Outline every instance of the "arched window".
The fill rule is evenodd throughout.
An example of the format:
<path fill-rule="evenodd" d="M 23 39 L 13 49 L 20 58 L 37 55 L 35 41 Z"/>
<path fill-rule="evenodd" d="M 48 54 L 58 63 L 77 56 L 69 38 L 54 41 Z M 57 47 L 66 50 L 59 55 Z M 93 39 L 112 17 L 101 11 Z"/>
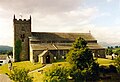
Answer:
<path fill-rule="evenodd" d="M 23 41 L 24 43 L 25 34 L 21 34 L 22 43 Z"/>

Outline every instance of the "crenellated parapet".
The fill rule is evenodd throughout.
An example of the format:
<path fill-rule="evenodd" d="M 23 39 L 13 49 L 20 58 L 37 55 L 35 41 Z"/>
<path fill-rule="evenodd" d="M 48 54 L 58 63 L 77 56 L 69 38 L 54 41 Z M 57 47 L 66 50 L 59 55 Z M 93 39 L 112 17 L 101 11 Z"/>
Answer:
<path fill-rule="evenodd" d="M 15 18 L 15 14 L 14 17 L 13 21 L 15 24 L 24 23 L 22 24 L 29 23 L 27 24 L 31 23 L 31 17 L 30 15 L 30 19 L 19 19 Z"/>

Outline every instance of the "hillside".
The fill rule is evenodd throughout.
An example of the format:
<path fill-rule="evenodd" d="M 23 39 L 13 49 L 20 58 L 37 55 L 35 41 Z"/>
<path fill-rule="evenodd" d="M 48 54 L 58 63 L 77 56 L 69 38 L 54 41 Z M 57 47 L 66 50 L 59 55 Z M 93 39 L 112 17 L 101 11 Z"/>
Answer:
<path fill-rule="evenodd" d="M 0 45 L 0 54 L 1 52 L 12 51 L 13 49 L 13 48 L 9 46 Z"/>
<path fill-rule="evenodd" d="M 99 44 L 105 48 L 107 48 L 109 46 L 115 47 L 116 46 L 120 46 L 120 43 L 111 43 L 103 42 L 99 42 Z"/>

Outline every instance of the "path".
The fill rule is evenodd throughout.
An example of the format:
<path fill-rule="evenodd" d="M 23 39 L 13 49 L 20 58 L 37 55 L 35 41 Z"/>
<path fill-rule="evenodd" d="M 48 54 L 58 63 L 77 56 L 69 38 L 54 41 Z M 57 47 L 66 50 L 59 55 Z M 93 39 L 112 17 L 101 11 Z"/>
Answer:
<path fill-rule="evenodd" d="M 0 74 L 0 82 L 12 82 L 8 76 L 4 74 Z"/>
<path fill-rule="evenodd" d="M 37 72 L 44 69 L 45 68 L 52 66 L 52 64 L 46 64 L 45 66 L 38 69 L 34 70 L 28 73 L 30 73 Z"/>

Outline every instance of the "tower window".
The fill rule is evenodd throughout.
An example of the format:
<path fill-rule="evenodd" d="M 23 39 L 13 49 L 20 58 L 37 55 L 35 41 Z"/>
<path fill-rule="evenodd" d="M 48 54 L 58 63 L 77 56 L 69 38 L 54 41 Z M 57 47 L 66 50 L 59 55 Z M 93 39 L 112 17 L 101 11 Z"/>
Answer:
<path fill-rule="evenodd" d="M 22 34 L 21 36 L 22 42 L 24 42 L 25 34 Z"/>
<path fill-rule="evenodd" d="M 25 29 L 22 25 L 22 29 L 20 30 L 25 31 Z"/>

